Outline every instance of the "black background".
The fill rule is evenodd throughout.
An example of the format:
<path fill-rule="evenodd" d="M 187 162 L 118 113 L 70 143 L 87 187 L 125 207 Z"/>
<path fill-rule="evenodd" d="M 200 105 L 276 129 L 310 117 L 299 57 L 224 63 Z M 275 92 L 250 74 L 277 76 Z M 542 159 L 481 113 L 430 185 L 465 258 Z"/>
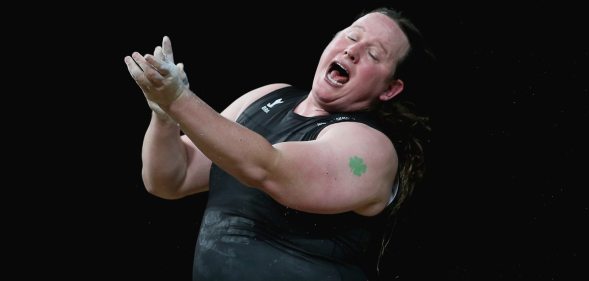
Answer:
<path fill-rule="evenodd" d="M 206 194 L 169 202 L 146 194 L 141 181 L 140 145 L 151 115 L 142 95 L 128 73 L 122 58 L 134 52 L 151 53 L 165 35 L 171 36 L 176 62 L 184 62 L 194 92 L 219 111 L 244 92 L 268 83 L 285 82 L 308 89 L 320 54 L 335 32 L 349 25 L 361 11 L 385 5 L 402 10 L 419 26 L 439 59 L 439 77 L 418 100 L 433 122 L 432 140 L 428 147 L 429 172 L 406 208 L 383 266 L 383 280 L 586 280 L 589 204 L 586 199 L 587 123 L 589 112 L 587 21 L 582 8 L 561 3 L 518 5 L 494 2 L 465 5 L 408 1 L 355 1 L 318 3 L 238 3 L 142 4 L 135 7 L 87 3 L 79 6 L 39 6 L 8 26 L 7 43 L 9 50 L 6 57 L 18 60 L 7 64 L 17 90 L 19 101 L 8 103 L 7 110 L 16 110 L 7 121 L 13 133 L 8 139 L 26 148 L 6 153 L 14 157 L 9 174 L 18 180 L 10 184 L 7 207 L 13 198 L 25 198 L 6 210 L 9 256 L 18 266 L 12 267 L 21 277 L 43 276 L 70 279 L 190 280 L 193 249 Z"/>

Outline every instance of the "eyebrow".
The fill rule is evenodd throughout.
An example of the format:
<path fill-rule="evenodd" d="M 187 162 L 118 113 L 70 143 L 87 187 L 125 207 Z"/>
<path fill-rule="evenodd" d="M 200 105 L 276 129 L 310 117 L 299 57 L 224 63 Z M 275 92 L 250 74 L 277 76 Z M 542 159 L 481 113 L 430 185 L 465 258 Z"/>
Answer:
<path fill-rule="evenodd" d="M 388 55 L 389 52 L 385 47 L 380 41 L 376 41 L 376 42 L 383 51 L 384 51 L 385 55 Z M 363 26 L 357 25 L 353 25 L 349 27 L 351 28 L 355 28 L 360 29 L 364 32 L 366 32 L 366 30 Z"/>

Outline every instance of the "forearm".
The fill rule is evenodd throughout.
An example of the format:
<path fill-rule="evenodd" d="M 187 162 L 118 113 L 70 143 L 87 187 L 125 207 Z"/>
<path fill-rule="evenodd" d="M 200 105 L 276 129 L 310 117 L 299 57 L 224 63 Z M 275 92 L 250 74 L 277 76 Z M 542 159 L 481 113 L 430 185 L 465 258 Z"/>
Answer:
<path fill-rule="evenodd" d="M 180 130 L 177 125 L 167 120 L 161 119 L 156 113 L 152 113 L 151 121 L 145 135 L 142 148 L 142 160 L 143 164 L 142 171 L 142 175 L 145 186 L 148 191 L 156 195 L 163 197 L 175 197 L 172 195 L 178 191 L 186 174 L 187 168 L 187 159 L 184 144 L 180 138 Z"/>
<path fill-rule="evenodd" d="M 245 184 L 251 186 L 258 186 L 267 176 L 273 165 L 278 154 L 274 147 L 260 135 L 222 116 L 186 88 L 184 93 L 166 109 L 168 114 L 177 120 L 182 130 L 205 155 L 213 162 Z"/>

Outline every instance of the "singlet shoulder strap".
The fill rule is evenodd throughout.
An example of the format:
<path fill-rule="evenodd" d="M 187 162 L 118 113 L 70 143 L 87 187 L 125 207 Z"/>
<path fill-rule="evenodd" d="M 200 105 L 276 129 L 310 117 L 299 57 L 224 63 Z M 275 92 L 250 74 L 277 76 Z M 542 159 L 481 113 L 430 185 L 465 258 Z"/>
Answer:
<path fill-rule="evenodd" d="M 311 138 L 316 138 L 319 134 L 321 130 L 330 125 L 342 122 L 357 122 L 365 124 L 371 127 L 380 131 L 380 128 L 376 121 L 376 119 L 372 113 L 368 112 L 351 112 L 347 113 L 334 113 L 329 115 L 322 119 L 318 126 L 317 130 L 315 130 Z"/>
<path fill-rule="evenodd" d="M 304 91 L 299 89 L 298 89 L 293 86 L 285 86 L 287 87 L 280 88 L 269 93 L 261 97 L 250 104 L 246 109 L 251 108 L 258 108 L 266 104 L 274 101 L 280 98 L 287 99 L 298 99 L 308 93 Z"/>

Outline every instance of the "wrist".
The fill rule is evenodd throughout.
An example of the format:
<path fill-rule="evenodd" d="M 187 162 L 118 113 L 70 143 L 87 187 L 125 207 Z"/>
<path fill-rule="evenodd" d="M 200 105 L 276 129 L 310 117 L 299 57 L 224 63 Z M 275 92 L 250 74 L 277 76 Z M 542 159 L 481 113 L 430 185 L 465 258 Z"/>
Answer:
<path fill-rule="evenodd" d="M 193 101 L 193 98 L 196 97 L 187 87 L 183 87 L 183 88 L 174 100 L 166 106 L 165 111 L 168 115 L 180 118 L 184 114 L 183 113 L 190 105 Z"/>
<path fill-rule="evenodd" d="M 172 126 L 177 127 L 178 125 L 178 123 L 167 114 L 165 113 L 158 112 L 154 110 L 153 112 L 152 110 L 152 121 L 153 121 L 164 126 Z"/>

